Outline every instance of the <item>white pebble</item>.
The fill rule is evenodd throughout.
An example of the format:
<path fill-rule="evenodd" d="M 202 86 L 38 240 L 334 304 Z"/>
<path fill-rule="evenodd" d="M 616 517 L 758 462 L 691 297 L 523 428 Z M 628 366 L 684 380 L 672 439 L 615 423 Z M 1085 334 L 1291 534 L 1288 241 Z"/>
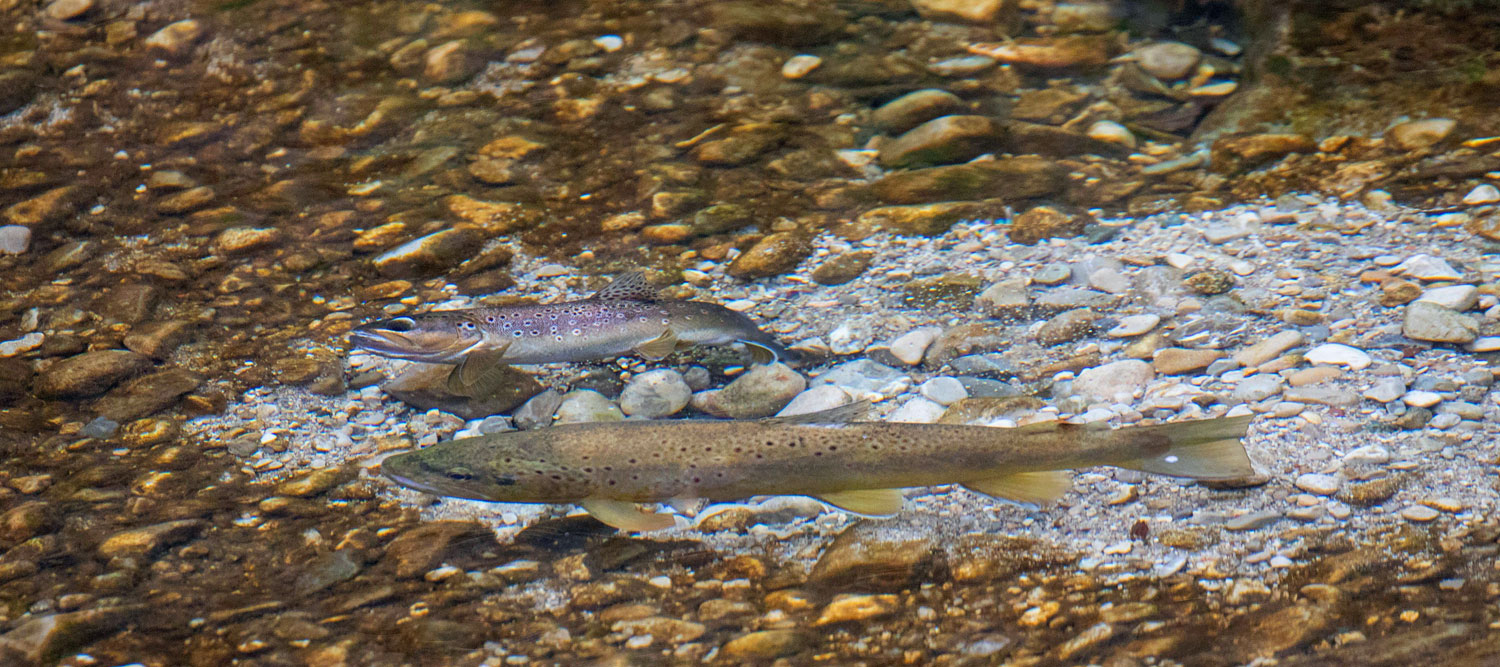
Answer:
<path fill-rule="evenodd" d="M 0 357 L 11 357 L 21 353 L 35 349 L 41 346 L 45 339 L 45 335 L 39 332 L 31 332 L 17 339 L 0 342 Z"/>
<path fill-rule="evenodd" d="M 1391 272 L 1422 280 L 1459 280 L 1463 275 L 1455 269 L 1444 259 L 1424 254 L 1418 254 L 1410 257 L 1395 267 Z"/>
<path fill-rule="evenodd" d="M 919 392 L 925 397 L 935 402 L 946 406 L 968 397 L 967 391 L 960 381 L 954 378 L 945 376 L 930 379 L 919 387 Z"/>
<path fill-rule="evenodd" d="M 572 270 L 562 264 L 552 263 L 541 265 L 537 268 L 534 274 L 536 277 L 543 278 L 555 277 L 570 274 Z"/>
<path fill-rule="evenodd" d="M 624 46 L 624 41 L 619 35 L 605 35 L 596 38 L 591 42 L 606 52 L 616 52 Z"/>
<path fill-rule="evenodd" d="M 923 327 L 911 331 L 899 337 L 890 343 L 888 347 L 892 356 L 908 365 L 915 365 L 921 362 L 928 348 L 942 331 L 936 327 Z"/>
<path fill-rule="evenodd" d="M 1155 328 L 1161 321 L 1160 316 L 1155 314 L 1142 314 L 1140 315 L 1133 315 L 1121 318 L 1116 325 L 1107 331 L 1107 335 L 1118 338 L 1134 337 L 1148 332 Z"/>
<path fill-rule="evenodd" d="M 1317 346 L 1308 351 L 1304 357 L 1307 362 L 1314 364 L 1328 364 L 1344 366 L 1352 370 L 1361 370 L 1369 366 L 1372 362 L 1370 356 L 1362 350 L 1346 345 L 1335 343 L 1326 343 Z"/>
<path fill-rule="evenodd" d="M 798 55 L 790 58 L 784 63 L 781 69 L 782 76 L 789 79 L 798 79 L 804 77 L 818 67 L 822 61 L 820 57 L 812 55 Z"/>
<path fill-rule="evenodd" d="M 31 241 L 32 235 L 30 228 L 18 225 L 0 226 L 0 253 L 9 254 L 21 254 L 26 252 Z"/>
<path fill-rule="evenodd" d="M 915 396 L 904 403 L 894 411 L 888 415 L 887 421 L 901 423 L 934 423 L 943 415 L 946 410 L 945 406 L 920 396 Z"/>
<path fill-rule="evenodd" d="M 1315 473 L 1305 473 L 1297 477 L 1294 483 L 1296 487 L 1309 493 L 1323 496 L 1332 495 L 1339 490 L 1341 483 L 1338 477 L 1331 475 Z"/>
<path fill-rule="evenodd" d="M 1469 192 L 1462 200 L 1464 204 L 1472 205 L 1487 204 L 1500 202 L 1500 190 L 1493 185 L 1489 184 L 1481 184 Z"/>
<path fill-rule="evenodd" d="M 1417 390 L 1408 392 L 1402 396 L 1402 401 L 1408 405 L 1415 407 L 1430 407 L 1442 401 L 1442 396 L 1436 392 Z"/>

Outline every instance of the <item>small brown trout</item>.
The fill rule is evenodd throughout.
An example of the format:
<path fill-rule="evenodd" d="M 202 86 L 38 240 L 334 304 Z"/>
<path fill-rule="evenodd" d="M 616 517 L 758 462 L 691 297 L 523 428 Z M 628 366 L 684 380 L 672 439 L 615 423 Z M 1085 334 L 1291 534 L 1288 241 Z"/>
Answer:
<path fill-rule="evenodd" d="M 984 495 L 1037 504 L 1053 501 L 1071 488 L 1071 476 L 1060 471 L 1102 465 L 1202 480 L 1238 478 L 1254 473 L 1241 440 L 1248 428 L 1249 416 L 1110 429 L 1106 426 L 1044 423 L 1014 428 L 853 421 L 868 405 L 858 403 L 814 414 L 751 421 L 719 420 L 627 421 L 577 424 L 459 439 L 385 459 L 382 473 L 400 485 L 438 495 L 498 502 L 577 503 L 604 523 L 626 530 L 645 531 L 673 526 L 672 516 L 645 512 L 636 503 L 739 499 L 759 495 L 807 495 L 851 512 L 873 516 L 889 516 L 902 508 L 902 489 L 956 483 Z"/>
<path fill-rule="evenodd" d="M 791 359 L 792 355 L 746 316 L 716 304 L 693 301 L 661 300 L 645 281 L 643 272 L 627 272 L 588 299 L 555 303 L 439 311 L 384 320 L 357 328 L 350 335 L 351 344 L 380 356 L 421 362 L 459 364 L 455 372 L 469 383 L 497 364 L 522 364 L 605 359 L 631 354 L 654 360 L 693 345 L 718 345 L 738 342 L 749 346 L 757 363 Z"/>

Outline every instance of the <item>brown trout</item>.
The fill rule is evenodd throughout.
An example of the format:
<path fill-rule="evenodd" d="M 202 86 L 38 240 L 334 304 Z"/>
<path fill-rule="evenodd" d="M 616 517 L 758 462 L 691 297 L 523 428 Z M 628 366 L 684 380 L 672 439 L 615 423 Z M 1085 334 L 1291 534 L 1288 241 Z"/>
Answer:
<path fill-rule="evenodd" d="M 381 472 L 400 485 L 438 495 L 498 502 L 577 503 L 605 524 L 641 532 L 673 526 L 672 516 L 643 511 L 635 503 L 738 499 L 762 495 L 805 495 L 858 514 L 886 517 L 901 510 L 904 488 L 956 483 L 986 496 L 1037 504 L 1053 501 L 1071 488 L 1071 476 L 1061 471 L 1103 465 L 1201 480 L 1223 480 L 1254 473 L 1241 440 L 1248 428 L 1249 416 L 1110 429 L 1106 426 L 1041 423 L 1016 428 L 850 421 L 864 412 L 866 404 L 859 403 L 814 414 L 756 420 L 680 420 L 585 423 L 459 439 L 385 459 Z"/>
<path fill-rule="evenodd" d="M 360 327 L 349 334 L 352 345 L 381 356 L 421 362 L 459 364 L 454 374 L 463 376 L 467 385 L 498 364 L 523 364 L 604 359 L 631 354 L 654 360 L 693 345 L 718 345 L 738 342 L 749 346 L 756 363 L 792 359 L 791 353 L 744 315 L 715 304 L 693 301 L 660 300 L 639 271 L 625 273 L 590 298 L 566 302 L 440 311 L 385 320 Z"/>

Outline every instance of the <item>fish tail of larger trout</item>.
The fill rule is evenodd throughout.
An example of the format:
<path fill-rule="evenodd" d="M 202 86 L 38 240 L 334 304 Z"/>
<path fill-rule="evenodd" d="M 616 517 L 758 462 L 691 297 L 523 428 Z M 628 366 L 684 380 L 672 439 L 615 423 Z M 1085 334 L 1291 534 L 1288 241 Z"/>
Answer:
<path fill-rule="evenodd" d="M 1067 442 L 1082 452 L 1078 458 L 1058 461 L 1047 469 L 1024 472 L 1003 471 L 992 477 L 965 481 L 962 486 L 992 497 L 1044 506 L 1056 501 L 1072 488 L 1072 476 L 1062 471 L 1096 465 L 1106 465 L 1151 473 L 1209 481 L 1243 478 L 1254 474 L 1253 466 L 1241 441 L 1253 415 L 1110 429 L 1102 424 L 1076 425 L 1055 422 L 1021 427 L 1039 434 L 1064 435 Z"/>
<path fill-rule="evenodd" d="M 1150 473 L 1189 478 L 1202 481 L 1216 481 L 1247 477 L 1255 473 L 1242 441 L 1253 415 L 1245 415 L 1143 426 L 1129 427 L 1110 431 L 1111 437 L 1118 440 L 1125 455 L 1118 459 L 1106 461 L 1107 465 Z"/>

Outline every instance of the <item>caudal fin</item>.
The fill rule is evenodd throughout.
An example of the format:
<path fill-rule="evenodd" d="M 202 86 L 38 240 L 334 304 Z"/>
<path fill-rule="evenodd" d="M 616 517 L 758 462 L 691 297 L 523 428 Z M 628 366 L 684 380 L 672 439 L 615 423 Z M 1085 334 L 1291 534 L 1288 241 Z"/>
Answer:
<path fill-rule="evenodd" d="M 1254 469 L 1241 440 L 1246 434 L 1253 415 L 1247 415 L 1145 426 L 1131 427 L 1114 431 L 1124 437 L 1144 439 L 1151 443 L 1149 456 L 1108 462 L 1113 466 L 1157 474 L 1211 481 L 1246 477 L 1254 474 Z M 1157 442 L 1168 442 L 1166 447 L 1161 449 Z"/>

